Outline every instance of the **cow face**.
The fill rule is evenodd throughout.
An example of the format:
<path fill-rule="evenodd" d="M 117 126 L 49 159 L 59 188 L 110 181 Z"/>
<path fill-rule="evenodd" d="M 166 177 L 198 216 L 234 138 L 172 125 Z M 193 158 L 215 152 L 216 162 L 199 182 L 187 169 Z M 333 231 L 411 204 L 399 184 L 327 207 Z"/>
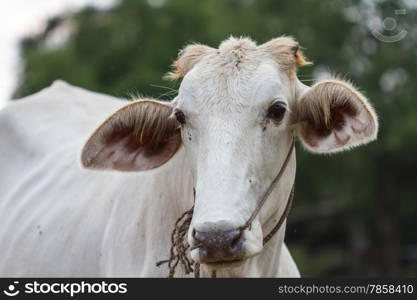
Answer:
<path fill-rule="evenodd" d="M 309 87 L 300 83 L 296 76 L 296 67 L 307 64 L 297 44 L 292 38 L 276 38 L 265 44 L 258 46 L 249 39 L 228 39 L 216 49 L 201 45 L 190 45 L 185 48 L 176 62 L 174 72 L 168 75 L 172 78 L 183 78 L 177 98 L 170 103 L 147 100 L 136 101 L 119 110 L 100 126 L 85 145 L 82 156 L 82 164 L 87 167 L 137 171 L 155 168 L 169 160 L 182 144 L 185 148 L 194 178 L 195 198 L 194 213 L 187 240 L 192 247 L 191 256 L 195 261 L 215 266 L 226 265 L 249 258 L 262 250 L 263 235 L 280 216 L 293 184 L 295 173 L 295 155 L 293 155 L 282 178 L 249 228 L 240 230 L 255 209 L 260 199 L 280 169 L 288 153 L 293 135 L 298 135 L 306 148 L 314 152 L 325 153 L 341 151 L 376 139 L 378 125 L 375 114 L 365 97 L 348 83 L 336 80 L 326 80 Z"/>

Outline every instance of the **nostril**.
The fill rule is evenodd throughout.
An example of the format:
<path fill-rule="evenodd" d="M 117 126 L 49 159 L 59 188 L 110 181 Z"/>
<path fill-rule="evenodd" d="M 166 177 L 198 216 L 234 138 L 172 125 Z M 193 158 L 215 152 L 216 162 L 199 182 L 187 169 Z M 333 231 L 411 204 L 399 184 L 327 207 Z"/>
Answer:
<path fill-rule="evenodd" d="M 192 237 L 195 245 L 193 246 L 197 246 L 199 247 L 203 244 L 204 240 L 204 235 L 203 235 L 199 232 L 194 229 L 192 231 Z"/>
<path fill-rule="evenodd" d="M 242 231 L 239 231 L 239 232 L 232 240 L 230 245 L 232 250 L 233 249 L 236 248 L 236 245 L 237 247 L 241 239 L 242 235 Z"/>

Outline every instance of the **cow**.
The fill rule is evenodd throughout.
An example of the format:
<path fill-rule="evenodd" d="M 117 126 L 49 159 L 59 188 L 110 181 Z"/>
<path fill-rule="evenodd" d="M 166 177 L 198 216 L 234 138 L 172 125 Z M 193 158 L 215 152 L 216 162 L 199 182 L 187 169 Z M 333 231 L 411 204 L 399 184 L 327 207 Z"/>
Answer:
<path fill-rule="evenodd" d="M 295 152 L 291 151 L 295 135 L 306 150 L 316 153 L 333 153 L 347 150 L 377 139 L 378 117 L 366 97 L 348 82 L 335 78 L 323 79 L 308 87 L 297 78 L 297 68 L 309 64 L 296 41 L 290 37 L 278 37 L 258 46 L 252 39 L 229 37 L 216 48 L 198 44 L 187 45 L 179 54 L 168 77 L 172 79 L 182 79 L 177 96 L 170 103 L 147 98 L 130 101 L 92 92 L 58 81 L 37 93 L 10 104 L 0 112 L 0 277 L 165 277 L 168 271 L 167 265 L 156 266 L 156 262 L 169 256 L 172 230 L 177 219 L 193 206 L 192 216 L 186 236 L 190 260 L 200 265 L 200 277 L 207 277 L 216 272 L 217 277 L 299 277 L 300 273 L 284 243 L 286 219 L 285 211 L 295 179 L 296 161 Z M 284 220 L 267 244 L 263 245 L 263 238 L 280 219 Z M 258 202 L 270 187 L 270 192 L 261 208 Z M 178 267 L 175 276 L 193 276 Z M 280 169 L 283 175 L 272 185 Z M 244 226 L 253 214 L 250 224 Z"/>

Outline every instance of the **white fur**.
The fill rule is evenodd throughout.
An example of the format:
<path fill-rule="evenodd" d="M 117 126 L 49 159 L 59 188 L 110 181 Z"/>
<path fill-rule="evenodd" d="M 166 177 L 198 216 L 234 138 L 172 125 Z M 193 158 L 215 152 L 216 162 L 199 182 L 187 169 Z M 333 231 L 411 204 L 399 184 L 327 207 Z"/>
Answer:
<path fill-rule="evenodd" d="M 192 205 L 191 177 L 189 172 L 188 159 L 183 148 L 168 163 L 157 169 L 139 173 L 126 173 L 111 171 L 93 171 L 82 169 L 78 161 L 78 153 L 90 133 L 110 114 L 128 102 L 108 96 L 94 93 L 56 81 L 53 86 L 31 96 L 11 104 L 0 112 L 0 135 L 2 142 L 0 149 L 1 190 L 0 213 L 0 277 L 87 277 L 92 276 L 115 277 L 164 277 L 167 273 L 166 266 L 156 267 L 155 262 L 168 257 L 170 244 L 170 233 L 178 216 Z M 285 261 L 288 266 L 282 270 L 277 260 L 273 265 L 259 256 L 247 268 L 245 275 L 232 269 L 229 275 L 242 276 L 277 276 L 281 274 L 297 276 L 298 272 L 289 253 L 283 250 L 280 261 Z M 271 245 L 264 254 L 271 256 L 279 250 Z M 262 260 L 266 271 L 256 264 Z M 180 268 L 176 276 L 184 276 Z M 202 275 L 210 275 L 202 268 Z"/>

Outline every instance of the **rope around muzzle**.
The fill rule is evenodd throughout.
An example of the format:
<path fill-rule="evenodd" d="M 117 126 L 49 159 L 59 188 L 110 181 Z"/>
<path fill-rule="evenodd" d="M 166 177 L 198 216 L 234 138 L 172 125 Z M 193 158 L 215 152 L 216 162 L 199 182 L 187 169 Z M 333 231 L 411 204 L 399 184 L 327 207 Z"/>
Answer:
<path fill-rule="evenodd" d="M 194 278 L 200 278 L 200 264 L 195 262 L 187 256 L 187 251 L 190 247 L 187 241 L 187 234 L 192 220 L 194 205 L 191 209 L 184 212 L 177 220 L 171 235 L 171 242 L 170 255 L 168 259 L 156 262 L 157 267 L 163 264 L 167 263 L 168 265 L 169 272 L 167 277 L 172 278 L 174 277 L 176 269 L 180 262 L 186 275 L 194 272 Z M 247 229 L 251 229 L 252 222 L 259 213 L 264 204 L 281 178 L 287 167 L 295 147 L 295 139 L 293 136 L 290 148 L 284 162 L 279 171 L 262 197 L 257 206 L 245 224 L 238 229 L 242 232 Z M 293 185 L 290 192 L 284 211 L 276 224 L 268 234 L 263 239 L 263 246 L 275 235 L 275 233 L 279 230 L 289 214 L 292 204 L 294 196 L 294 185 Z M 210 277 L 216 278 L 216 271 L 214 269 Z M 194 202 L 195 200 L 195 189 L 193 189 Z M 197 245 L 193 249 L 197 248 L 201 245 Z"/>

